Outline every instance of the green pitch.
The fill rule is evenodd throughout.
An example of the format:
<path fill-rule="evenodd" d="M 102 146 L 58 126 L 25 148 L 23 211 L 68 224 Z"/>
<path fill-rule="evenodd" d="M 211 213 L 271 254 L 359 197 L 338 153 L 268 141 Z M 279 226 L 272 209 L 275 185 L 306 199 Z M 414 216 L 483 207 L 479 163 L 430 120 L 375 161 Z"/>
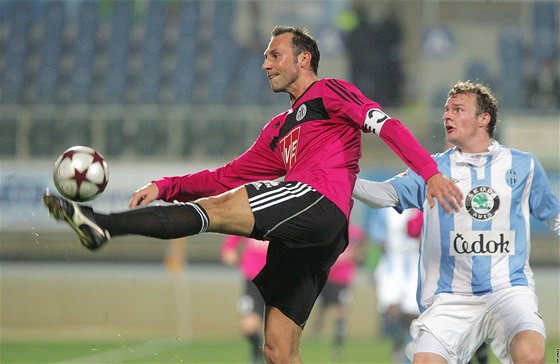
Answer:
<path fill-rule="evenodd" d="M 5 342 L 0 344 L 0 362 L 5 364 L 12 363 L 127 363 L 246 363 L 248 356 L 248 347 L 243 340 L 220 341 L 212 340 L 187 342 L 180 339 L 167 341 L 162 340 L 154 341 L 128 342 L 84 342 L 80 341 L 58 342 Z M 390 363 L 390 342 L 384 339 L 348 339 L 342 358 L 338 360 L 332 358 L 328 340 L 323 339 L 304 339 L 302 346 L 302 358 L 305 363 Z M 557 344 L 549 340 L 547 344 L 547 362 L 555 361 Z M 499 362 L 491 356 L 490 364 Z"/>

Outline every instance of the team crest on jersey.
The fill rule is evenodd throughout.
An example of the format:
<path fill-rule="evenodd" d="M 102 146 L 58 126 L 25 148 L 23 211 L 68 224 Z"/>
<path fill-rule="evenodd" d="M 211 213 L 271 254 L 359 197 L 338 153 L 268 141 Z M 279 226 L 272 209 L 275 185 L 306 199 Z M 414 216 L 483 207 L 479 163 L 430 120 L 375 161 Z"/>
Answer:
<path fill-rule="evenodd" d="M 466 195 L 465 206 L 469 214 L 474 218 L 478 220 L 487 220 L 494 217 L 499 208 L 500 202 L 498 194 L 492 188 L 485 186 L 478 186 L 474 188 Z"/>
<path fill-rule="evenodd" d="M 280 145 L 285 166 L 287 170 L 290 170 L 297 160 L 297 155 L 298 145 L 300 133 L 300 126 L 294 129 L 280 141 L 279 145 Z"/>
<path fill-rule="evenodd" d="M 517 175 L 514 169 L 509 169 L 506 171 L 505 178 L 506 183 L 509 187 L 513 187 L 516 184 L 517 180 Z"/>
<path fill-rule="evenodd" d="M 307 112 L 307 106 L 304 104 L 302 104 L 298 109 L 296 115 L 296 119 L 297 121 L 301 121 L 305 116 Z"/>

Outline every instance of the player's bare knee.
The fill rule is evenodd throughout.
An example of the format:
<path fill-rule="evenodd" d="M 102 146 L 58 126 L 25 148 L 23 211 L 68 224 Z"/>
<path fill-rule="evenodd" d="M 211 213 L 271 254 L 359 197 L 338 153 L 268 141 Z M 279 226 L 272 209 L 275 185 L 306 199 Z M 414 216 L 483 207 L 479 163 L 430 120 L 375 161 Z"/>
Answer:
<path fill-rule="evenodd" d="M 545 341 L 542 337 L 534 337 L 539 334 L 535 334 L 524 331 L 515 336 L 511 344 L 511 354 L 513 361 L 517 363 L 538 364 L 545 364 Z"/>
<path fill-rule="evenodd" d="M 282 350 L 271 345 L 264 344 L 263 352 L 266 363 L 270 364 L 277 363 L 290 363 L 297 364 L 302 362 L 298 354 L 293 353 L 289 350 Z"/>
<path fill-rule="evenodd" d="M 209 219 L 209 227 L 208 231 L 222 233 L 247 236 L 251 233 L 254 225 L 254 217 L 250 209 L 245 189 L 242 187 L 219 195 L 197 200 L 196 203 L 203 207 Z"/>

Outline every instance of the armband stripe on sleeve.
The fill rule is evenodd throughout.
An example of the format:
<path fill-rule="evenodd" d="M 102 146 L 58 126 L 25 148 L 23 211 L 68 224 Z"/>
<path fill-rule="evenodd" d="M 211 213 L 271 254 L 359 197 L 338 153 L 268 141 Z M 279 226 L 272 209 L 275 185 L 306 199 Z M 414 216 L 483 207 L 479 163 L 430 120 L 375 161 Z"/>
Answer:
<path fill-rule="evenodd" d="M 367 132 L 372 132 L 377 135 L 380 135 L 382 129 L 384 125 L 387 120 L 391 119 L 389 116 L 379 109 L 375 108 L 371 108 L 367 113 L 366 118 L 364 122 L 364 130 Z"/>

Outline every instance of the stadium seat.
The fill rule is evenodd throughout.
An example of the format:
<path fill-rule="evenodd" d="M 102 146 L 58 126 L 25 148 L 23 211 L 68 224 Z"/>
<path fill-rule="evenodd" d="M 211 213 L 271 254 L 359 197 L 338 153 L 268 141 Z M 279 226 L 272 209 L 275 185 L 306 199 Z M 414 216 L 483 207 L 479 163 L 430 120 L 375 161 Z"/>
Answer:
<path fill-rule="evenodd" d="M 231 90 L 230 86 L 238 76 L 233 72 L 235 64 L 234 60 L 238 57 L 239 47 L 232 36 L 233 31 L 232 29 L 233 17 L 236 3 L 228 1 L 214 1 L 214 22 L 212 39 L 211 43 L 210 58 L 211 63 L 208 73 L 206 77 L 208 81 L 208 97 L 205 102 L 211 104 L 221 104 L 231 102 L 229 98 Z"/>
<path fill-rule="evenodd" d="M 21 94 L 25 84 L 26 75 L 25 69 L 28 53 L 28 34 L 32 21 L 32 17 L 28 15 L 32 13 L 32 4 L 28 1 L 1 1 L 0 17 L 3 34 L 7 34 L 3 50 L 4 66 L 1 71 L 0 80 L 0 99 L 2 103 L 17 103 L 21 101 Z"/>
<path fill-rule="evenodd" d="M 527 98 L 526 86 L 524 78 L 523 65 L 524 46 L 520 29 L 516 27 L 506 27 L 500 31 L 499 38 L 499 57 L 501 69 L 499 91 L 502 108 L 521 108 L 525 106 Z"/>
<path fill-rule="evenodd" d="M 98 20 L 98 11 L 97 2 L 93 1 L 83 1 L 79 3 L 79 9 L 78 16 L 76 21 L 78 30 L 74 44 L 73 50 L 74 65 L 71 73 L 70 86 L 71 91 L 70 96 L 70 101 L 74 103 L 85 104 L 91 101 L 90 97 L 93 81 L 93 66 L 95 58 L 96 35 Z"/>
<path fill-rule="evenodd" d="M 41 47 L 39 56 L 40 60 L 37 78 L 36 91 L 34 99 L 36 103 L 49 104 L 57 101 L 59 71 L 61 59 L 62 37 L 65 21 L 65 14 L 64 3 L 60 1 L 51 1 L 46 3 L 45 13 L 42 19 L 42 36 Z"/>
<path fill-rule="evenodd" d="M 472 59 L 468 61 L 467 66 L 466 79 L 475 82 L 480 82 L 487 85 L 490 85 L 492 80 L 489 71 L 487 63 L 481 59 Z"/>
<path fill-rule="evenodd" d="M 199 35 L 200 3 L 196 1 L 185 1 L 181 2 L 180 17 L 180 28 L 178 40 L 176 47 L 176 58 L 171 88 L 172 90 L 172 101 L 177 104 L 186 104 L 193 103 L 195 96 L 197 73 L 197 56 L 199 49 Z"/>
<path fill-rule="evenodd" d="M 139 87 L 139 102 L 144 103 L 158 103 L 160 96 L 161 65 L 162 57 L 162 43 L 166 18 L 166 6 L 164 2 L 160 1 L 150 1 L 147 6 L 144 24 L 145 32 L 142 44 L 142 52 L 141 50 L 142 63 L 138 81 Z"/>
<path fill-rule="evenodd" d="M 108 42 L 107 55 L 108 67 L 105 74 L 102 102 L 110 104 L 117 104 L 123 102 L 126 89 L 128 63 L 129 38 L 133 15 L 133 7 L 134 3 L 130 1 L 117 1 L 112 4 L 110 24 L 103 24 L 103 26 L 111 26 L 111 33 L 107 40 Z"/>

